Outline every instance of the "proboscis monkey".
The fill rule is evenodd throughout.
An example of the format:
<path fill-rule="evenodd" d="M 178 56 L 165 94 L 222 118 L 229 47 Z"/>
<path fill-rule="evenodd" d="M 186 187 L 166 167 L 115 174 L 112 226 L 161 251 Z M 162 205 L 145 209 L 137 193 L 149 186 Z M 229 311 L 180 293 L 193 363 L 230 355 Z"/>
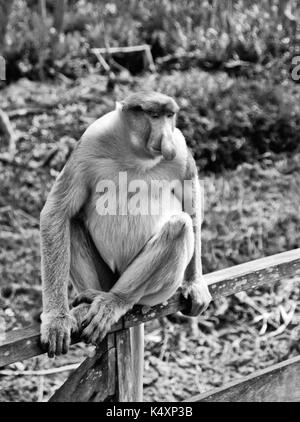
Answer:
<path fill-rule="evenodd" d="M 58 177 L 42 210 L 40 223 L 41 237 L 43 304 L 41 339 L 51 357 L 68 351 L 71 329 L 79 329 L 77 310 L 84 306 L 87 311 L 80 323 L 83 339 L 94 344 L 99 344 L 113 324 L 136 303 L 150 306 L 167 301 L 180 286 L 190 305 L 187 314 L 196 316 L 207 307 L 211 299 L 210 293 L 202 275 L 201 258 L 201 209 L 200 188 L 196 165 L 182 134 L 175 126 L 178 107 L 172 98 L 156 92 L 142 92 L 131 95 L 117 106 L 115 110 L 98 119 L 86 130 L 71 157 Z M 149 187 L 163 180 L 172 200 L 161 203 L 161 191 Z M 67 293 L 69 278 L 79 294 L 73 303 L 74 307 L 70 312 Z M 133 187 L 142 186 L 138 195 L 144 204 L 148 203 L 150 212 L 137 212 L 137 193 Z M 174 180 L 183 185 L 185 181 L 189 181 L 183 193 L 172 184 Z M 129 187 L 125 193 L 120 176 L 125 176 Z M 100 205 L 110 201 L 107 212 L 101 212 Z M 125 207 L 119 203 L 119 194 L 125 195 Z M 107 183 L 107 189 L 101 189 L 101 182 Z"/>

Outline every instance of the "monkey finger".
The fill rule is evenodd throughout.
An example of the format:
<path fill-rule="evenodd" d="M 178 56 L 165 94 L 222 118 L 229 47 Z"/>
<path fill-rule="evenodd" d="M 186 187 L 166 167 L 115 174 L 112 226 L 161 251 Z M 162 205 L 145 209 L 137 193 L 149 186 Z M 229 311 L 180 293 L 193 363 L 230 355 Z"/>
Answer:
<path fill-rule="evenodd" d="M 48 340 L 47 340 L 44 338 L 42 338 L 40 342 L 41 347 L 44 352 L 47 352 L 49 347 L 49 343 Z"/>
<path fill-rule="evenodd" d="M 53 358 L 55 356 L 56 346 L 56 337 L 54 333 L 51 333 L 49 336 L 48 352 L 48 356 L 49 358 Z"/>
<path fill-rule="evenodd" d="M 65 334 L 63 341 L 62 350 L 62 354 L 67 354 L 70 346 L 70 336 L 67 334 Z"/>
<path fill-rule="evenodd" d="M 56 355 L 59 356 L 62 354 L 62 350 L 63 346 L 64 335 L 63 333 L 59 333 L 56 338 Z"/>

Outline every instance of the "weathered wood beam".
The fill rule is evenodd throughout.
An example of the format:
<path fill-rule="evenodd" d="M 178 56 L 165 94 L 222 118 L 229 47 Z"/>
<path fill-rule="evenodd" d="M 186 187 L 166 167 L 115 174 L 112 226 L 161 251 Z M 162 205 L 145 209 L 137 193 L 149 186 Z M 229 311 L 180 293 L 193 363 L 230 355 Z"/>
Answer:
<path fill-rule="evenodd" d="M 213 299 L 237 293 L 242 291 L 251 290 L 259 286 L 288 279 L 300 274 L 300 249 L 296 249 L 291 251 L 285 252 L 232 267 L 205 275 L 205 279 L 209 284 Z M 7 365 L 14 362 L 27 359 L 44 353 L 39 344 L 39 325 L 37 324 L 32 326 L 8 332 L 4 340 L 0 341 L 0 367 Z M 176 293 L 166 304 L 162 304 L 146 310 L 145 307 L 137 306 L 127 314 L 112 328 L 111 332 L 115 332 L 127 328 L 132 327 L 144 322 L 164 316 L 175 313 L 185 308 L 186 303 L 180 293 Z M 79 341 L 79 339 L 73 339 L 73 344 Z"/>
<path fill-rule="evenodd" d="M 104 67 L 107 72 L 107 67 L 103 58 L 101 54 L 111 54 L 109 55 L 118 54 L 124 54 L 140 52 L 144 53 L 145 67 L 148 65 L 149 69 L 154 73 L 156 69 L 151 50 L 151 46 L 148 44 L 144 44 L 142 45 L 131 46 L 119 47 L 95 48 L 91 50 L 97 57 L 100 62 Z"/>
<path fill-rule="evenodd" d="M 86 359 L 78 368 L 74 370 L 64 383 L 55 392 L 49 400 L 51 402 L 105 402 L 109 401 L 118 402 L 135 402 L 140 400 L 136 386 L 137 379 L 134 375 L 134 368 L 136 364 L 133 360 L 134 354 L 132 341 L 132 329 L 126 329 L 109 334 L 95 351 L 95 355 Z"/>
<path fill-rule="evenodd" d="M 185 401 L 192 402 L 300 402 L 300 357 L 296 357 L 274 365 L 266 369 L 254 372 L 252 375 L 239 379 L 224 386 L 190 398 Z"/>
<path fill-rule="evenodd" d="M 101 402 L 111 400 L 116 401 L 116 363 L 115 334 L 109 334 L 103 341 L 97 350 L 94 356 L 86 359 L 76 370 L 71 373 L 63 385 L 59 387 L 49 401 L 52 402 L 91 402 L 89 401 Z"/>
<path fill-rule="evenodd" d="M 95 48 L 91 49 L 92 52 L 97 53 L 103 54 L 107 53 L 109 54 L 128 53 L 144 51 L 148 50 L 151 46 L 147 44 L 142 44 L 144 45 L 129 46 L 119 47 Z"/>

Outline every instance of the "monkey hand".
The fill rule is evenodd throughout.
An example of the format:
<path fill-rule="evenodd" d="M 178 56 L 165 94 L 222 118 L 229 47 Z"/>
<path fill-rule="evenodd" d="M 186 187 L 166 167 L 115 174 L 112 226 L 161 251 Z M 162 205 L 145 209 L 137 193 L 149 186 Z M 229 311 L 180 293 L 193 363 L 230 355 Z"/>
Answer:
<path fill-rule="evenodd" d="M 91 289 L 87 289 L 77 295 L 73 301 L 72 304 L 73 308 L 74 307 L 78 306 L 79 304 L 86 303 L 91 304 L 95 298 L 99 295 L 99 290 Z"/>
<path fill-rule="evenodd" d="M 86 297 L 90 294 L 83 294 L 78 296 L 75 300 L 76 305 L 86 302 L 91 303 L 89 310 L 82 322 L 83 331 L 80 337 L 88 343 L 99 344 L 107 334 L 114 323 L 118 321 L 121 316 L 125 314 L 127 308 L 117 295 L 111 292 L 101 292 L 97 291 L 97 295 L 92 294 L 92 298 Z"/>
<path fill-rule="evenodd" d="M 46 313 L 42 313 L 41 318 L 42 321 L 41 326 L 41 343 L 43 348 L 47 351 L 50 358 L 56 355 L 66 354 L 69 351 L 71 330 L 72 326 L 75 322 L 72 317 L 68 314 L 60 315 L 55 314 L 52 312 L 48 312 Z"/>
<path fill-rule="evenodd" d="M 208 288 L 207 284 L 202 279 L 197 282 L 185 282 L 182 288 L 182 294 L 187 301 L 187 305 L 185 309 L 181 311 L 184 315 L 191 316 L 197 316 L 206 310 L 208 306 L 212 299 L 211 295 Z"/>

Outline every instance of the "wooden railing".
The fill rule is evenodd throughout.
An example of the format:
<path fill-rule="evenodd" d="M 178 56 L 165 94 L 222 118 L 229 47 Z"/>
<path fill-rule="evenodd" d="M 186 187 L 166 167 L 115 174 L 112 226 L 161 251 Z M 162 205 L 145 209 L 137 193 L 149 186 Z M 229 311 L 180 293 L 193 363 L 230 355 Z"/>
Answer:
<path fill-rule="evenodd" d="M 131 328 L 153 319 L 172 314 L 185 308 L 186 302 L 178 292 L 166 304 L 158 305 L 150 309 L 137 306 L 123 317 L 113 328 L 92 358 L 88 358 L 74 371 L 63 385 L 56 392 L 50 401 L 135 401 L 141 399 L 141 393 L 137 388 L 137 362 L 133 362 L 132 337 L 132 332 Z M 213 299 L 230 295 L 243 291 L 250 290 L 265 284 L 275 283 L 282 280 L 286 280 L 300 274 L 300 249 L 290 251 L 256 260 L 205 275 L 206 280 L 210 288 Z M 238 401 L 238 396 L 243 394 L 244 401 L 251 396 L 251 385 L 262 386 L 267 382 L 274 387 L 268 389 L 273 396 L 268 395 L 263 387 L 265 400 L 279 401 L 278 393 L 284 398 L 291 397 L 300 399 L 300 358 L 296 358 L 249 377 L 218 390 L 192 399 L 198 401 L 225 401 L 230 398 L 234 401 Z M 0 367 L 44 353 L 39 344 L 39 324 L 8 332 L 4 341 L 0 342 Z M 292 395 L 282 393 L 292 389 Z M 73 344 L 80 340 L 73 338 Z M 282 383 L 286 383 L 286 391 L 284 386 Z"/>

